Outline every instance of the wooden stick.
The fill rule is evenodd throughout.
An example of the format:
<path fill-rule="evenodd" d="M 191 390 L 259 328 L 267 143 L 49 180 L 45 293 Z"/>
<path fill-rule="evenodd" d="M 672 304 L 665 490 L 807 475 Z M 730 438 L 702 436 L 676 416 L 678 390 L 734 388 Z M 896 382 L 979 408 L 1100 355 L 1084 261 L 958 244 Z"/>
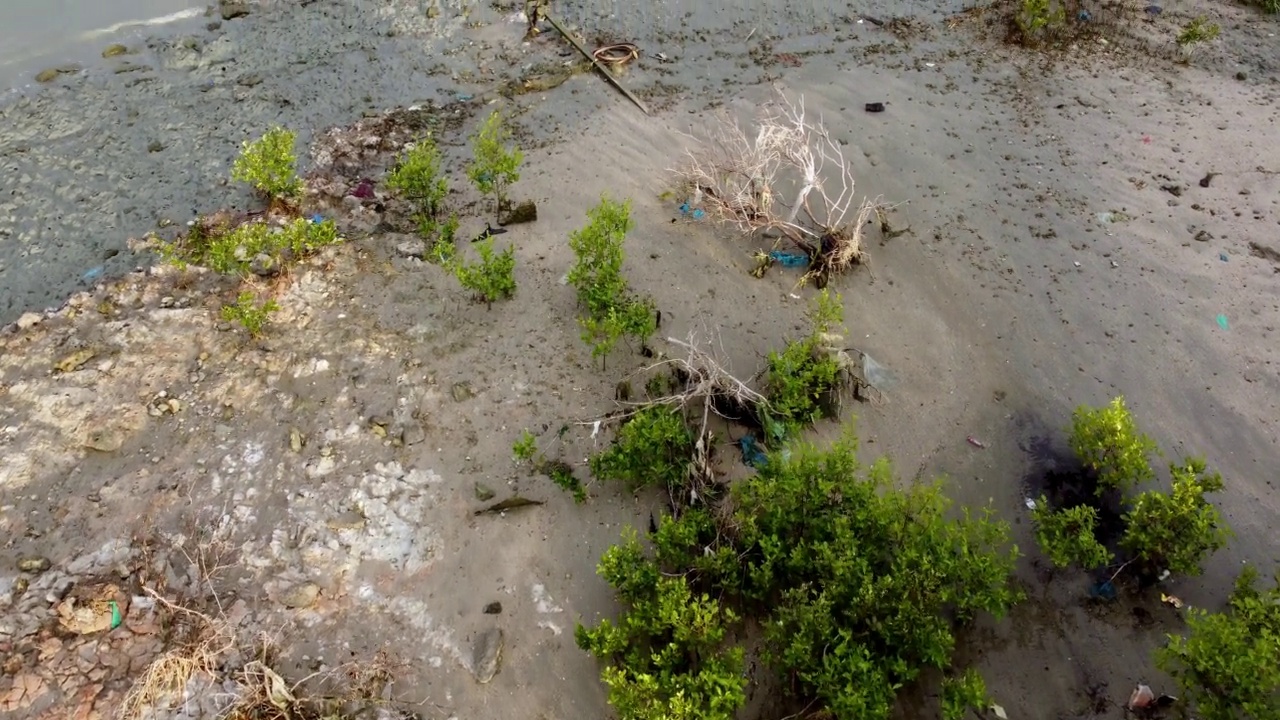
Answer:
<path fill-rule="evenodd" d="M 577 39 L 564 29 L 556 19 L 544 11 L 541 15 L 587 59 L 620 91 L 647 115 L 651 114 L 641 100 L 623 86 L 618 79 L 583 46 Z"/>

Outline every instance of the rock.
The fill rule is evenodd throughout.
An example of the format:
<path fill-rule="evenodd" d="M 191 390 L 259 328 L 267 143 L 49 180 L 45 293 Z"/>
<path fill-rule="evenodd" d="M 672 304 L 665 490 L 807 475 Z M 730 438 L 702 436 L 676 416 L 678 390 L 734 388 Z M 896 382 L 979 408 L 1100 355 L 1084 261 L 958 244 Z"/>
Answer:
<path fill-rule="evenodd" d="M 1202 229 L 1195 234 L 1195 240 L 1202 242 L 1208 242 L 1213 240 L 1214 236 L 1206 230 Z"/>
<path fill-rule="evenodd" d="M 490 682 L 498 671 L 504 640 L 502 629 L 494 628 L 484 632 L 475 646 L 473 657 L 473 673 L 477 681 L 482 684 Z"/>
<path fill-rule="evenodd" d="M 24 312 L 18 319 L 16 324 L 19 330 L 25 331 L 39 324 L 44 320 L 41 314 L 33 312 Z"/>
<path fill-rule="evenodd" d="M 1183 190 L 1182 186 L 1177 184 L 1166 184 L 1162 185 L 1161 189 L 1177 197 L 1181 197 Z"/>
<path fill-rule="evenodd" d="M 520 203 L 499 219 L 499 224 L 503 226 L 523 223 L 532 222 L 537 220 L 537 209 L 536 204 L 533 200 L 528 200 Z"/>
<path fill-rule="evenodd" d="M 250 272 L 261 277 L 267 277 L 275 275 L 279 270 L 279 265 L 273 256 L 265 252 L 257 254 L 251 261 L 249 267 Z"/>
<path fill-rule="evenodd" d="M 420 240 L 413 240 L 400 243 L 395 248 L 398 255 L 405 257 L 412 257 L 421 259 L 425 253 L 425 242 Z"/>
<path fill-rule="evenodd" d="M 300 453 L 304 446 L 305 442 L 302 433 L 296 428 L 291 428 L 289 432 L 289 446 L 292 452 L 296 453 Z"/>
<path fill-rule="evenodd" d="M 319 599 L 320 587 L 314 583 L 308 582 L 297 586 L 284 593 L 281 597 L 281 601 L 284 606 L 291 609 L 303 609 L 311 607 Z"/>
<path fill-rule="evenodd" d="M 18 563 L 19 570 L 26 573 L 36 574 L 41 573 L 47 570 L 51 567 L 51 563 L 47 558 L 39 556 L 32 556 L 20 559 Z"/>
<path fill-rule="evenodd" d="M 456 383 L 451 387 L 451 395 L 456 402 L 462 402 L 473 397 L 473 392 L 469 383 L 464 381 Z"/>
<path fill-rule="evenodd" d="M 14 678 L 11 686 L 7 692 L 0 696 L 0 712 L 9 713 L 15 713 L 27 709 L 41 700 L 49 692 L 49 688 L 45 680 L 32 673 L 24 673 Z"/>
<path fill-rule="evenodd" d="M 71 372 L 79 368 L 97 355 L 96 350 L 85 348 L 71 353 L 55 363 L 54 368 L 57 372 L 66 373 Z"/>
<path fill-rule="evenodd" d="M 157 140 L 153 140 L 148 144 L 147 148 L 148 152 L 153 153 L 159 152 L 163 150 L 165 146 L 161 141 Z"/>
<path fill-rule="evenodd" d="M 90 449 L 106 453 L 118 451 L 123 445 L 125 438 L 124 433 L 116 429 L 108 427 L 94 429 L 87 437 L 83 445 Z"/>
<path fill-rule="evenodd" d="M 501 603 L 495 601 L 485 605 L 483 611 L 486 614 L 501 614 L 503 609 Z"/>
<path fill-rule="evenodd" d="M 80 68 L 76 65 L 63 65 L 43 70 L 36 74 L 35 80 L 40 83 L 47 83 L 51 82 L 64 74 L 72 74 L 78 72 Z"/>
<path fill-rule="evenodd" d="M 223 20 L 230 20 L 239 18 L 248 15 L 250 11 L 249 3 L 242 0 L 219 0 L 219 8 L 221 16 Z"/>
<path fill-rule="evenodd" d="M 139 63 L 123 62 L 115 67 L 113 70 L 113 74 L 125 74 L 131 72 L 150 69 L 151 68 L 147 65 Z"/>
<path fill-rule="evenodd" d="M 262 83 L 264 81 L 260 73 L 249 73 L 237 79 L 238 84 L 247 87 L 253 87 Z"/>
<path fill-rule="evenodd" d="M 495 493 L 486 486 L 478 482 L 474 486 L 475 497 L 482 502 L 487 502 L 495 497 Z"/>
<path fill-rule="evenodd" d="M 404 427 L 402 437 L 403 443 L 407 446 L 418 444 L 426 440 L 425 432 L 420 423 L 415 422 L 411 422 Z"/>

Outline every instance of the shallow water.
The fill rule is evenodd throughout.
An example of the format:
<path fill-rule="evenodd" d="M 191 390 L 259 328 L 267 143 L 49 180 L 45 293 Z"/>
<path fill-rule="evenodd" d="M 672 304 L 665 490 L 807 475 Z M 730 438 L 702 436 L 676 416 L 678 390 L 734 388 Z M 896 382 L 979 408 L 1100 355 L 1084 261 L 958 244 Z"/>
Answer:
<path fill-rule="evenodd" d="M 0 6 L 0 85 L 7 88 L 29 82 L 32 74 L 43 67 L 86 61 L 100 52 L 102 44 L 155 28 L 161 25 L 202 16 L 205 5 L 201 0 L 5 0 Z"/>

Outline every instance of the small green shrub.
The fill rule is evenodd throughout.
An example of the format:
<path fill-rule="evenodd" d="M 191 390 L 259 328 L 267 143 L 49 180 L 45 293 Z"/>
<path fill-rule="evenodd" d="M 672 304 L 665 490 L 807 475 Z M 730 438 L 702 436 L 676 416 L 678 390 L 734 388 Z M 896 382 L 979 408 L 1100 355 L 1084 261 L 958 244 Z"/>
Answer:
<path fill-rule="evenodd" d="M 1231 534 L 1217 509 L 1205 499 L 1205 494 L 1222 490 L 1223 482 L 1220 474 L 1207 472 L 1204 460 L 1190 457 L 1181 465 L 1170 466 L 1173 479 L 1171 492 L 1146 491 L 1139 495 L 1125 518 L 1125 531 L 1120 545 L 1132 553 L 1135 559 L 1150 572 L 1165 570 L 1184 575 L 1197 575 L 1202 572 L 1201 563 L 1206 556 L 1223 547 Z"/>
<path fill-rule="evenodd" d="M 980 712 L 986 709 L 989 701 L 984 678 L 974 670 L 970 669 L 960 675 L 944 678 L 942 685 L 942 720 L 961 720 L 969 710 Z"/>
<path fill-rule="evenodd" d="M 467 170 L 468 177 L 483 195 L 494 195 L 499 212 L 507 203 L 506 189 L 520 178 L 519 171 L 524 155 L 518 148 L 507 146 L 513 137 L 498 111 L 493 111 L 472 138 L 473 160 Z"/>
<path fill-rule="evenodd" d="M 459 221 L 456 214 L 451 216 L 439 227 L 440 231 L 434 242 L 430 246 L 426 258 L 430 262 L 447 267 L 451 265 L 457 256 L 456 234 L 459 226 Z"/>
<path fill-rule="evenodd" d="M 511 297 L 516 291 L 514 272 L 515 263 L 514 247 L 509 247 L 501 253 L 495 253 L 493 247 L 493 238 L 489 237 L 476 244 L 480 259 L 474 263 L 466 263 L 455 259 L 450 261 L 451 270 L 464 288 L 470 290 L 480 299 L 491 305 L 494 301 Z"/>
<path fill-rule="evenodd" d="M 548 460 L 538 449 L 536 439 L 527 428 L 513 446 L 513 460 L 518 464 L 529 463 L 536 472 L 546 475 L 554 484 L 572 495 L 576 503 L 581 504 L 587 500 L 587 490 L 574 473 L 572 467 L 561 461 Z"/>
<path fill-rule="evenodd" d="M 210 233 L 200 223 L 194 224 L 187 236 L 161 248 L 160 253 L 168 261 L 181 267 L 190 264 L 205 266 L 218 273 L 244 275 L 254 272 L 270 274 L 279 270 L 286 261 L 304 258 L 324 247 L 341 241 L 335 224 L 330 220 L 316 222 L 298 217 L 282 227 L 265 221 L 256 221 L 245 223 L 228 232 Z"/>
<path fill-rule="evenodd" d="M 657 328 L 656 311 L 651 299 L 632 297 L 622 273 L 624 238 L 632 227 L 629 202 L 619 203 L 603 197 L 600 204 L 588 211 L 589 224 L 570 235 L 570 246 L 576 258 L 568 273 L 567 282 L 577 290 L 578 303 L 584 312 L 580 319 L 583 340 L 592 347 L 593 357 L 605 358 L 621 338 L 629 336 L 644 344 Z"/>
<path fill-rule="evenodd" d="M 529 430 L 525 429 L 518 440 L 513 445 L 513 459 L 518 463 L 528 462 L 532 464 L 538 455 L 537 450 L 536 438 Z"/>
<path fill-rule="evenodd" d="M 1179 46 L 1185 49 L 1216 39 L 1220 33 L 1220 26 L 1215 23 L 1210 23 L 1203 17 L 1196 17 L 1183 26 L 1176 37 L 1176 41 Z"/>
<path fill-rule="evenodd" d="M 1257 5 L 1264 12 L 1270 14 L 1280 14 L 1280 0 L 1254 0 L 1253 4 Z"/>
<path fill-rule="evenodd" d="M 232 179 L 249 184 L 269 199 L 276 201 L 288 200 L 297 194 L 301 188 L 301 182 L 297 175 L 294 147 L 296 140 L 296 133 L 277 126 L 270 129 L 256 141 L 245 141 L 240 154 L 233 164 Z"/>
<path fill-rule="evenodd" d="M 271 298 L 259 303 L 253 293 L 247 291 L 239 294 L 234 304 L 224 305 L 221 309 L 221 316 L 225 322 L 237 322 L 246 330 L 252 338 L 262 337 L 265 325 L 271 313 L 279 310 L 279 306 Z"/>
<path fill-rule="evenodd" d="M 1064 6 L 1052 0 L 1020 0 L 1019 10 L 1015 17 L 1018 27 L 1022 34 L 1023 42 L 1029 44 L 1036 44 L 1048 33 L 1062 26 L 1066 21 L 1066 11 Z"/>
<path fill-rule="evenodd" d="M 442 209 L 443 202 L 448 192 L 448 182 L 443 172 L 441 155 L 434 141 L 429 137 L 424 137 L 405 152 L 388 176 L 387 185 L 414 205 L 414 216 L 420 236 L 429 243 L 435 241 L 440 227 L 439 219 Z"/>
<path fill-rule="evenodd" d="M 842 384 L 843 370 L 835 355 L 824 350 L 824 339 L 842 323 L 843 314 L 839 296 L 832 296 L 824 289 L 814 301 L 809 314 L 812 330 L 806 338 L 789 342 L 781 352 L 773 351 L 768 357 L 764 393 L 768 401 L 766 410 L 767 430 L 774 441 L 789 437 L 824 417 L 824 409 Z"/>
<path fill-rule="evenodd" d="M 626 608 L 616 625 L 605 619 L 592 629 L 579 624 L 574 635 L 579 646 L 605 663 L 601 675 L 609 691 L 609 701 L 620 720 L 732 720 L 745 701 L 742 648 L 724 646 L 728 630 L 738 617 L 707 594 L 695 594 L 681 577 L 664 577 L 655 563 L 645 556 L 633 531 L 622 544 L 610 548 L 601 560 L 599 572 L 616 590 Z"/>
<path fill-rule="evenodd" d="M 679 410 L 660 405 L 652 405 L 641 409 L 622 424 L 612 445 L 589 460 L 592 474 L 603 480 L 622 480 L 633 490 L 650 485 L 671 488 L 683 487 L 688 478 L 690 460 L 694 446 L 694 438 Z"/>
<path fill-rule="evenodd" d="M 1055 567 L 1063 568 L 1074 565 L 1087 569 L 1092 569 L 1104 566 L 1111 562 L 1112 555 L 1096 538 L 1097 509 L 1084 505 L 1055 510 L 1050 507 L 1047 497 L 1041 496 L 1032 512 L 1036 539 L 1041 549 Z"/>
<path fill-rule="evenodd" d="M 1237 580 L 1226 612 L 1212 612 L 1197 608 L 1189 608 L 1186 615 L 1187 631 L 1186 636 L 1171 636 L 1168 645 L 1155 652 L 1156 665 L 1176 680 L 1184 697 L 1204 720 L 1275 720 L 1280 717 L 1280 572 L 1274 576 L 1272 587 L 1264 591 L 1257 589 L 1258 572 L 1251 566 L 1245 568 Z"/>
<path fill-rule="evenodd" d="M 1158 449 L 1151 438 L 1139 432 L 1123 398 L 1118 396 L 1105 408 L 1080 407 L 1074 412 L 1069 444 L 1076 456 L 1091 470 L 1098 474 L 1098 493 L 1108 488 L 1117 488 L 1123 492 L 1128 492 L 1138 485 L 1154 479 L 1154 474 L 1148 457 Z"/>

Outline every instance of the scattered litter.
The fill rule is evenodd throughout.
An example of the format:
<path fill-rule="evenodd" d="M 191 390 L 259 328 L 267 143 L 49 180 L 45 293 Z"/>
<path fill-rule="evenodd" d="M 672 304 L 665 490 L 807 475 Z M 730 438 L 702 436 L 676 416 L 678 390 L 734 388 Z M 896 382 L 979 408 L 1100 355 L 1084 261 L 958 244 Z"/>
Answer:
<path fill-rule="evenodd" d="M 975 436 L 969 435 L 966 439 L 969 444 L 977 448 L 984 449 L 987 447 L 986 444 L 974 437 Z"/>
<path fill-rule="evenodd" d="M 1203 178 L 1199 180 L 1199 187 L 1206 188 L 1210 187 L 1212 181 L 1215 176 L 1219 174 L 1215 172 L 1208 172 Z"/>
<path fill-rule="evenodd" d="M 862 353 L 862 369 L 863 379 L 869 386 L 882 393 L 886 393 L 897 384 L 897 379 L 889 369 L 876 361 L 866 353 Z"/>
<path fill-rule="evenodd" d="M 1171 575 L 1171 571 L 1165 568 L 1158 577 L 1157 580 L 1158 582 L 1162 582 L 1167 579 Z"/>
<path fill-rule="evenodd" d="M 545 501 L 539 501 L 526 498 L 517 495 L 503 500 L 488 507 L 475 511 L 474 515 L 479 515 L 489 513 L 501 513 L 510 510 L 531 506 L 543 505 Z"/>
<path fill-rule="evenodd" d="M 601 427 L 601 421 L 597 420 L 593 423 L 593 427 L 591 435 L 593 439 L 597 437 Z"/>
<path fill-rule="evenodd" d="M 993 703 L 990 708 L 994 715 L 1001 720 L 1008 720 L 1008 717 L 1003 707 L 997 704 Z"/>
<path fill-rule="evenodd" d="M 1229 260 L 1228 254 L 1224 252 L 1220 252 L 1219 257 L 1220 261 L 1225 262 Z"/>
<path fill-rule="evenodd" d="M 592 56 L 596 61 L 612 66 L 622 65 L 639 58 L 639 48 L 634 44 L 626 42 L 602 46 L 593 51 Z"/>
<path fill-rule="evenodd" d="M 375 198 L 374 187 L 374 182 L 369 179 L 362 179 L 358 185 L 349 193 L 352 196 L 363 200 Z"/>
<path fill-rule="evenodd" d="M 1224 314 L 1218 314 L 1216 318 L 1217 323 L 1221 329 L 1225 330 L 1229 330 L 1229 324 L 1227 316 Z"/>
<path fill-rule="evenodd" d="M 705 216 L 705 212 L 701 209 L 697 208 L 691 208 L 688 202 L 684 202 L 679 207 L 681 214 L 691 217 L 694 219 L 701 219 Z"/>
<path fill-rule="evenodd" d="M 1141 141 L 1145 144 L 1150 144 L 1151 140 L 1151 136 L 1143 136 Z"/>
<path fill-rule="evenodd" d="M 311 222 L 314 224 L 320 224 L 324 222 L 324 217 L 320 214 L 316 213 L 311 218 Z"/>
<path fill-rule="evenodd" d="M 1131 694 L 1126 707 L 1131 710 L 1146 708 L 1154 704 L 1155 696 L 1150 687 L 1144 684 L 1139 684 Z"/>
<path fill-rule="evenodd" d="M 1081 263 L 1078 261 L 1074 261 L 1073 263 L 1074 267 L 1079 268 L 1081 267 Z"/>
<path fill-rule="evenodd" d="M 472 243 L 485 240 L 495 235 L 506 233 L 508 230 L 504 228 L 492 228 L 490 224 L 486 222 L 486 229 L 471 240 Z"/>
<path fill-rule="evenodd" d="M 1089 594 L 1092 598 L 1104 600 L 1112 600 L 1116 598 L 1117 594 L 1116 588 L 1111 580 L 1107 580 L 1095 584 L 1090 587 Z"/>
<path fill-rule="evenodd" d="M 465 93 L 456 93 L 455 96 L 456 100 L 463 102 L 466 102 L 474 99 L 474 95 Z"/>
<path fill-rule="evenodd" d="M 1153 5 L 1148 5 L 1145 9 L 1146 13 L 1152 16 L 1157 16 L 1162 13 L 1162 9 L 1160 6 L 1152 4 Z"/>
<path fill-rule="evenodd" d="M 1078 14 L 1077 18 L 1081 22 L 1087 22 L 1091 21 L 1091 14 L 1086 10 L 1081 10 Z"/>
<path fill-rule="evenodd" d="M 581 44 L 575 36 L 566 31 L 558 20 L 544 11 L 540 13 L 544 19 L 554 27 L 583 57 L 592 62 L 596 69 L 616 88 L 621 92 L 647 115 L 651 114 L 646 105 L 630 91 L 622 85 L 618 78 L 606 68 L 604 64 Z"/>
<path fill-rule="evenodd" d="M 1161 598 L 1162 602 L 1170 605 L 1176 609 L 1182 609 L 1184 605 L 1183 601 L 1179 598 L 1175 596 L 1162 593 Z"/>
<path fill-rule="evenodd" d="M 1111 263 L 1111 267 L 1113 268 L 1117 268 L 1120 266 L 1119 265 L 1116 261 L 1112 260 Z"/>
<path fill-rule="evenodd" d="M 1024 499 L 1024 503 L 1028 509 L 1035 510 L 1037 507 L 1037 501 L 1034 499 L 1029 497 Z"/>
<path fill-rule="evenodd" d="M 881 102 L 873 102 L 871 103 L 866 103 L 865 108 L 866 112 L 875 113 L 883 112 L 885 109 L 885 104 Z"/>
<path fill-rule="evenodd" d="M 809 265 L 810 259 L 808 255 L 799 252 L 777 251 L 771 251 L 768 255 L 771 260 L 785 267 L 794 268 L 803 268 Z"/>
<path fill-rule="evenodd" d="M 767 462 L 767 456 L 753 435 L 747 434 L 742 437 L 737 443 L 740 447 L 742 452 L 742 459 L 743 463 L 749 466 L 758 468 Z"/>
<path fill-rule="evenodd" d="M 82 275 L 82 279 L 86 281 L 92 281 L 97 279 L 103 275 L 104 271 L 104 266 L 98 266 L 88 270 Z"/>
<path fill-rule="evenodd" d="M 931 62 L 926 62 L 925 65 L 927 67 L 932 68 L 936 66 L 936 64 Z"/>

